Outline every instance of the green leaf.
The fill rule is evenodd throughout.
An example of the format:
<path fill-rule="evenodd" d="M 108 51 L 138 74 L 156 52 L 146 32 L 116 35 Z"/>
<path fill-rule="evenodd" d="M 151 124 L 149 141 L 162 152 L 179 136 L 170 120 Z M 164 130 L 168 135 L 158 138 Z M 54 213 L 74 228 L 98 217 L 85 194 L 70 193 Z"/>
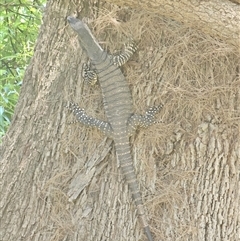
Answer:
<path fill-rule="evenodd" d="M 38 35 L 38 31 L 41 21 L 42 14 L 41 10 L 47 0 L 40 0 L 36 1 L 30 0 L 5 0 L 4 4 L 0 4 L 1 8 L 0 25 L 0 102 L 0 141 L 1 143 L 1 138 L 5 133 L 10 123 L 19 94 L 20 88 L 26 67 L 28 64 L 33 54 L 34 44 Z"/>

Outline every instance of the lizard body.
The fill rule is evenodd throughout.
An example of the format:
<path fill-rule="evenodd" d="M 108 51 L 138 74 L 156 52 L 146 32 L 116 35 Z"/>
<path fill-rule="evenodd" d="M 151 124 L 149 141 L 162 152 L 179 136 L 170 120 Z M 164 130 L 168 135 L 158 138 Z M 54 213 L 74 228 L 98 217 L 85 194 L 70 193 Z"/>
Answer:
<path fill-rule="evenodd" d="M 142 126 L 146 127 L 154 123 L 154 115 L 160 110 L 162 106 L 150 108 L 146 113 L 146 115 L 139 115 L 133 114 L 133 107 L 131 95 L 127 82 L 120 69 L 119 64 L 127 62 L 120 56 L 119 58 L 115 57 L 115 62 L 113 56 L 104 51 L 98 43 L 88 27 L 83 21 L 73 17 L 67 17 L 68 21 L 71 27 L 77 32 L 81 46 L 87 53 L 99 81 L 102 93 L 105 112 L 108 120 L 108 122 L 101 121 L 92 117 L 87 116 L 83 109 L 79 108 L 76 104 L 70 103 L 68 107 L 75 115 L 78 121 L 86 125 L 96 127 L 114 140 L 117 157 L 119 161 L 122 172 L 128 184 L 134 202 L 135 202 L 138 212 L 139 217 L 143 226 L 145 233 L 149 241 L 153 241 L 153 240 L 146 217 L 143 205 L 142 198 L 134 168 L 130 148 L 129 137 L 135 130 L 138 126 Z M 130 58 L 130 50 L 127 50 L 126 58 Z M 116 60 L 121 59 L 118 63 Z M 132 52 L 136 51 L 134 48 Z M 91 75 L 95 75 L 92 72 Z"/>

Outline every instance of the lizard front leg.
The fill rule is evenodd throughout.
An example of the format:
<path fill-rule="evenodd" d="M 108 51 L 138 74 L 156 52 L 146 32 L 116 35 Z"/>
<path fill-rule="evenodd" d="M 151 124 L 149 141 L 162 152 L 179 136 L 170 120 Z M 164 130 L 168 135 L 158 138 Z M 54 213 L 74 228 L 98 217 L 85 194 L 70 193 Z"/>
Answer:
<path fill-rule="evenodd" d="M 95 127 L 101 131 L 109 137 L 113 136 L 112 135 L 112 130 L 111 125 L 107 122 L 99 120 L 95 118 L 89 116 L 85 113 L 84 109 L 78 108 L 80 107 L 76 104 L 72 102 L 69 102 L 66 106 L 76 117 L 77 118 L 77 122 L 79 122 L 87 126 Z"/>
<path fill-rule="evenodd" d="M 130 59 L 133 54 L 137 49 L 137 45 L 133 42 L 130 43 L 125 45 L 124 46 L 124 51 L 122 53 L 114 55 L 112 55 L 113 59 L 114 66 L 115 65 L 119 67 L 123 65 Z"/>
<path fill-rule="evenodd" d="M 90 61 L 88 63 L 84 63 L 82 69 L 82 76 L 85 82 L 86 82 L 91 85 L 95 85 L 98 79 L 97 76 L 96 72 L 92 69 Z"/>
<path fill-rule="evenodd" d="M 125 45 L 124 46 L 124 50 L 122 53 L 114 55 L 112 55 L 113 63 L 115 65 L 119 67 L 123 65 L 130 59 L 133 54 L 137 49 L 137 45 L 133 42 L 130 43 Z M 85 82 L 86 82 L 91 85 L 95 85 L 98 79 L 97 75 L 94 69 L 92 68 L 91 63 L 89 60 L 88 63 L 84 63 L 83 65 L 82 72 L 82 76 Z"/>
<path fill-rule="evenodd" d="M 128 119 L 127 130 L 129 135 L 132 135 L 139 126 L 145 128 L 153 124 L 157 123 L 157 121 L 155 121 L 155 115 L 162 109 L 163 105 L 162 104 L 156 107 L 152 107 L 147 110 L 145 115 L 134 114 L 130 116 L 129 121 Z"/>

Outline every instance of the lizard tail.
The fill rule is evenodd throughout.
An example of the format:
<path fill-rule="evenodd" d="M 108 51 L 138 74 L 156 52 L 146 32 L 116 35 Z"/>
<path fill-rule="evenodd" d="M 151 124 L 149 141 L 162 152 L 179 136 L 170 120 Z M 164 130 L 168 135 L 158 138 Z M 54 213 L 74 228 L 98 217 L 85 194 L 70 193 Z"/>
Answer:
<path fill-rule="evenodd" d="M 147 237 L 149 241 L 154 241 L 151 234 L 149 226 L 145 227 L 144 226 L 144 230 Z"/>
<path fill-rule="evenodd" d="M 148 237 L 148 241 L 153 241 L 153 240 L 147 220 L 143 204 L 142 197 L 141 193 L 140 192 L 139 185 L 137 180 L 137 176 L 136 176 L 130 151 L 130 146 L 129 142 L 127 138 L 123 140 L 119 144 L 115 139 L 115 144 L 117 156 L 119 161 L 122 172 L 128 184 L 133 200 L 134 201 L 137 208 L 138 214 L 145 232 L 146 236 Z"/>

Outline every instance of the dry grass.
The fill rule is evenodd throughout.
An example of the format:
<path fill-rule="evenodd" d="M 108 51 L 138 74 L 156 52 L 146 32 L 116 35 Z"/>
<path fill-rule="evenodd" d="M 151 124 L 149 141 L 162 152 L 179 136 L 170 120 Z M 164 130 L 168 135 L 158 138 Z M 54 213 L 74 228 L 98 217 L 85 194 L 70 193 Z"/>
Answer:
<path fill-rule="evenodd" d="M 165 103 L 165 107 L 161 115 L 168 124 L 173 121 L 178 123 L 187 122 L 194 126 L 199 124 L 208 115 L 215 116 L 220 115 L 223 122 L 234 122 L 239 115 L 239 108 L 232 106 L 229 100 L 237 94 L 237 88 L 240 84 L 239 77 L 239 52 L 231 46 L 214 39 L 201 33 L 170 20 L 141 12 L 132 12 L 130 16 L 128 11 L 127 19 L 122 17 L 126 11 L 115 8 L 110 12 L 102 11 L 94 22 L 95 32 L 104 46 L 112 52 L 116 49 L 120 49 L 125 42 L 130 41 L 131 38 L 138 42 L 139 48 L 137 53 L 127 65 L 124 69 L 128 80 L 132 89 L 132 93 L 136 108 L 157 103 L 161 101 Z M 142 112 L 145 108 L 136 110 Z M 125 22 L 121 22 L 122 18 Z"/>

